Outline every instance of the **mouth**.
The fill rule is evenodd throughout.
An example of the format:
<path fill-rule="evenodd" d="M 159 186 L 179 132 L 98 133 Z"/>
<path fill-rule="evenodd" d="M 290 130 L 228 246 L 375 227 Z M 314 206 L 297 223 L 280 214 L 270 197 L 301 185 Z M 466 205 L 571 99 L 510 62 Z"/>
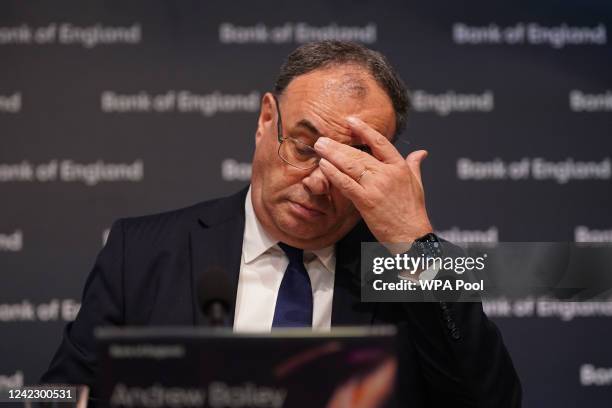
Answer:
<path fill-rule="evenodd" d="M 306 204 L 302 204 L 289 200 L 290 205 L 293 211 L 305 218 L 317 218 L 326 214 L 321 210 Z"/>

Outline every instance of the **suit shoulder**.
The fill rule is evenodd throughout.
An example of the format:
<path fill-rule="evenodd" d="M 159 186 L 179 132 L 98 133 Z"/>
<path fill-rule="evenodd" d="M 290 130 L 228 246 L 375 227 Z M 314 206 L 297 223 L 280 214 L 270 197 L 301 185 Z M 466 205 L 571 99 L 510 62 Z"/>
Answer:
<path fill-rule="evenodd" d="M 178 209 L 142 216 L 123 218 L 115 222 L 115 229 L 118 225 L 125 236 L 132 239 L 136 238 L 145 242 L 164 242 L 186 236 L 186 232 L 199 222 L 205 224 L 222 222 L 226 219 L 234 217 L 244 211 L 244 199 L 246 195 L 246 189 L 227 197 L 222 197 L 200 202 L 190 206 Z"/>
<path fill-rule="evenodd" d="M 208 210 L 218 204 L 221 199 L 217 198 L 194 204 L 190 206 L 157 213 L 139 216 L 122 218 L 113 223 L 116 225 L 121 224 L 124 233 L 134 238 L 134 234 L 140 238 L 158 238 L 171 236 L 175 233 L 184 231 L 196 222 L 201 214 L 205 214 Z"/>

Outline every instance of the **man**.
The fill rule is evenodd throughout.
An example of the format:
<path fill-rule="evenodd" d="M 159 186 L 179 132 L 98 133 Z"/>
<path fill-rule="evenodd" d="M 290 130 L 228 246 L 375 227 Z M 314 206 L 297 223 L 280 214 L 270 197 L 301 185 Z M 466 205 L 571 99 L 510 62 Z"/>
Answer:
<path fill-rule="evenodd" d="M 220 269 L 229 283 L 231 318 L 235 330 L 267 331 L 281 326 L 310 326 L 320 330 L 333 326 L 390 323 L 397 325 L 401 335 L 400 362 L 400 390 L 409 406 L 463 406 L 496 407 L 520 405 L 521 386 L 499 333 L 483 313 L 480 303 L 360 303 L 359 278 L 360 242 L 409 243 L 434 238 L 425 205 L 420 166 L 428 152 L 416 151 L 403 158 L 391 142 L 404 127 L 408 103 L 403 83 L 382 55 L 354 43 L 332 41 L 307 44 L 290 54 L 277 80 L 274 92 L 263 95 L 257 128 L 251 187 L 235 195 L 167 213 L 117 221 L 86 283 L 80 315 L 65 330 L 63 341 L 42 381 L 92 383 L 96 368 L 92 328 L 104 325 L 201 325 L 199 291 L 215 290 Z"/>

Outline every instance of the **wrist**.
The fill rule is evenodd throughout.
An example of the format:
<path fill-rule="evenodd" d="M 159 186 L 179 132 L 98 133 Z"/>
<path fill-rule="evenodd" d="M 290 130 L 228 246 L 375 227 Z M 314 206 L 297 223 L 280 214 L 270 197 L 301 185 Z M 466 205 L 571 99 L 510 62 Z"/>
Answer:
<path fill-rule="evenodd" d="M 390 242 L 393 243 L 412 243 L 422 237 L 433 233 L 433 228 L 429 222 L 416 226 L 412 225 L 410 228 L 397 234 Z"/>
<path fill-rule="evenodd" d="M 413 245 L 413 243 L 421 238 L 433 233 L 433 229 L 430 225 L 420 228 L 416 229 L 412 229 L 409 231 L 398 234 L 383 244 L 392 255 L 401 254 L 410 250 Z"/>

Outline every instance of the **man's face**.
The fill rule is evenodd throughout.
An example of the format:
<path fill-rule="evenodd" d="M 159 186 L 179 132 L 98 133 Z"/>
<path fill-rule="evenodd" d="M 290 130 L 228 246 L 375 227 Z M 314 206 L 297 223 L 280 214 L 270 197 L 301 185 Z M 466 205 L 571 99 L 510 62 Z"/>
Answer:
<path fill-rule="evenodd" d="M 361 217 L 351 202 L 333 187 L 318 167 L 307 170 L 298 169 L 284 162 L 278 155 L 279 144 L 277 136 L 278 112 L 271 93 L 263 96 L 256 136 L 256 147 L 253 161 L 252 190 L 252 202 L 256 215 L 267 232 L 276 239 L 293 246 L 305 249 L 318 249 L 335 243 L 350 231 Z M 376 130 L 390 139 L 395 131 L 395 114 L 390 99 L 369 74 L 361 68 L 349 65 L 316 70 L 295 78 L 287 87 L 278 100 L 282 119 L 283 136 L 296 138 L 312 146 L 319 137 L 324 136 L 349 145 L 359 145 L 364 143 L 353 135 L 346 122 L 347 116 L 356 116 Z"/>

